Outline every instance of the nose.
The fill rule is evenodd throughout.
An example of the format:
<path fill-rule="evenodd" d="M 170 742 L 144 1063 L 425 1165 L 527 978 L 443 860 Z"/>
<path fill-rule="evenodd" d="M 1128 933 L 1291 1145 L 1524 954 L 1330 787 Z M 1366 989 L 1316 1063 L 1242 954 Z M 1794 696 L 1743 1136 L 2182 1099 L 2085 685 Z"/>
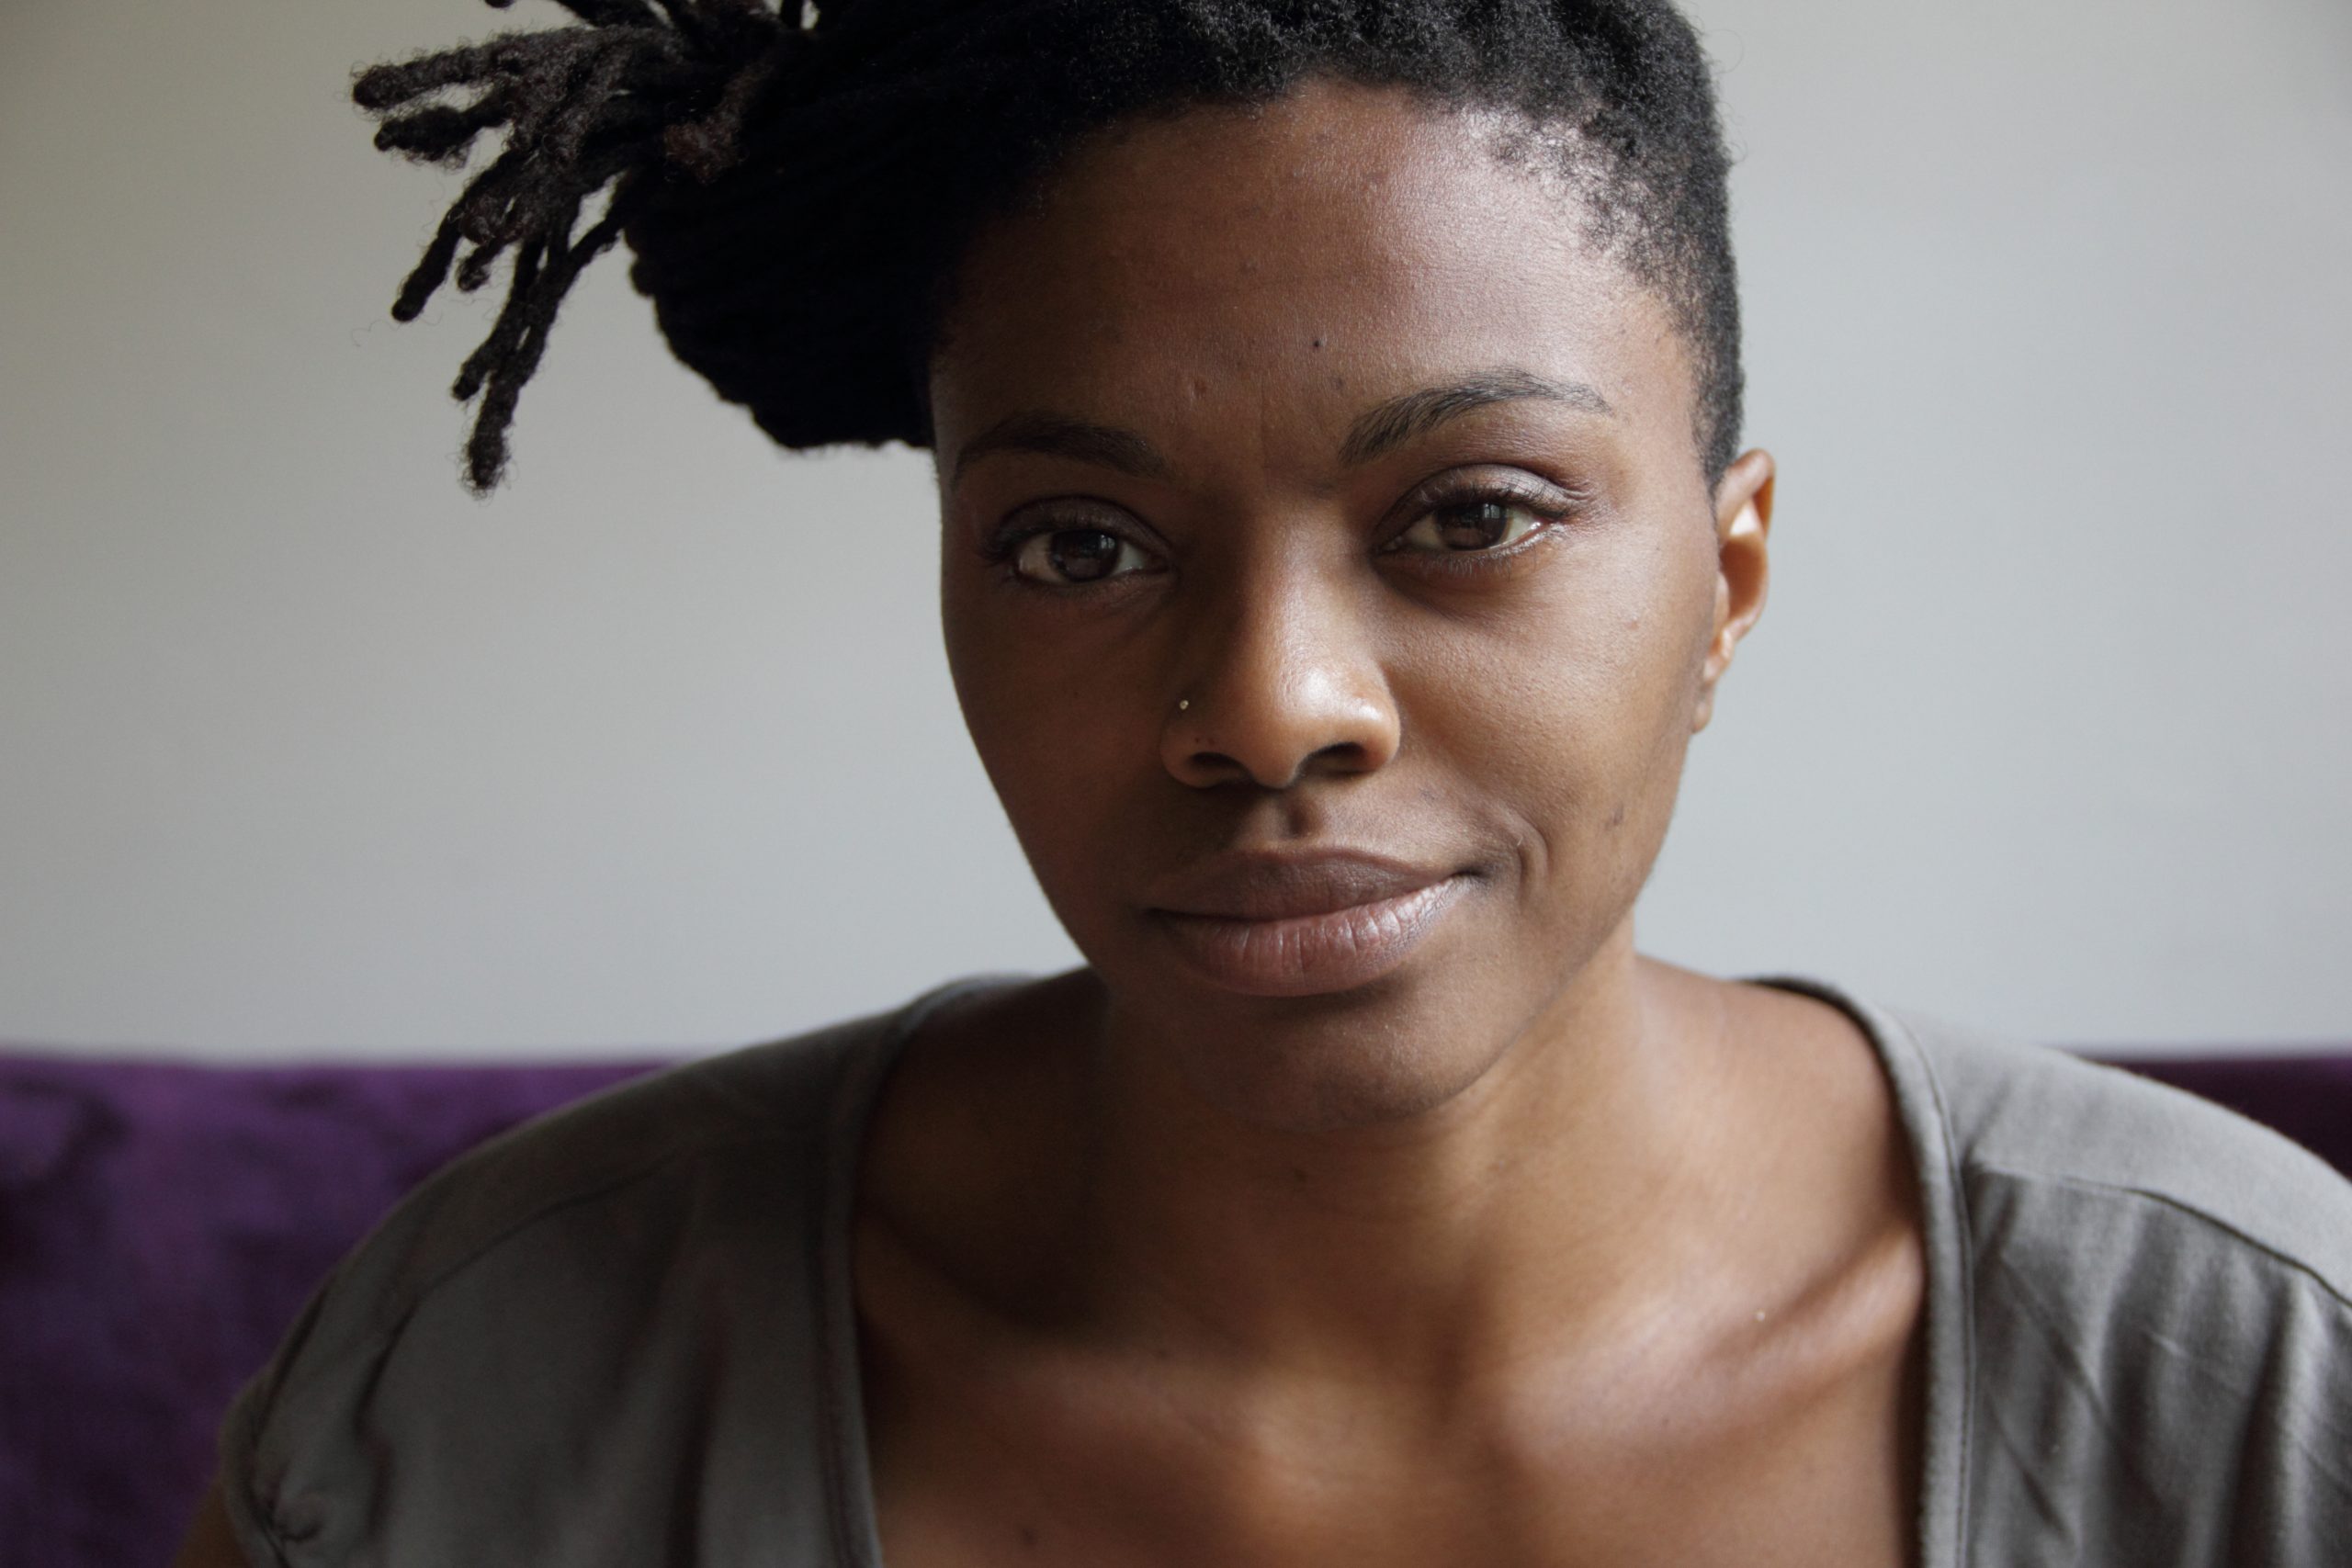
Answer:
<path fill-rule="evenodd" d="M 1342 595 L 1302 585 L 1262 595 L 1202 628 L 1169 709 L 1162 734 L 1163 764 L 1179 782 L 1200 788 L 1246 782 L 1268 789 L 1284 789 L 1312 776 L 1340 776 L 1374 772 L 1394 758 L 1400 741 L 1399 716 L 1377 650 Z"/>

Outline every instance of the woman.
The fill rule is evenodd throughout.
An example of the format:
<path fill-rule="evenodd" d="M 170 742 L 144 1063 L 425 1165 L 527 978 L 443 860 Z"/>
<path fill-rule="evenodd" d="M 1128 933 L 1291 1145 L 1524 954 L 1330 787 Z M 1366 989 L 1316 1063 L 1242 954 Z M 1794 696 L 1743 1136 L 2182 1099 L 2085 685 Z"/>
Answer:
<path fill-rule="evenodd" d="M 624 235 L 673 347 L 786 446 L 908 439 L 938 458 L 944 636 L 973 740 L 1084 969 L 1048 980 L 955 985 L 893 1014 L 677 1070 L 537 1124 L 430 1182 L 338 1270 L 227 1422 L 221 1477 L 184 1562 L 621 1563 L 2321 1563 L 2352 1535 L 2352 1198 L 2314 1161 L 2226 1114 L 2115 1074 L 1894 1016 L 1818 986 L 1724 984 L 1637 956 L 1630 913 L 1669 819 L 1684 750 L 1764 601 L 1773 462 L 1739 447 L 1737 334 L 1719 130 L 1697 40 L 1664 4 L 836 1 L 782 21 L 752 0 L 567 0 L 586 24 L 363 74 L 387 146 L 440 158 L 505 125 L 508 148 L 458 203 L 396 311 L 514 252 L 509 305 L 457 389 L 484 398 L 469 471 L 494 484 L 515 399 L 578 267 Z M 582 203 L 610 181 L 613 208 L 582 233 Z"/>

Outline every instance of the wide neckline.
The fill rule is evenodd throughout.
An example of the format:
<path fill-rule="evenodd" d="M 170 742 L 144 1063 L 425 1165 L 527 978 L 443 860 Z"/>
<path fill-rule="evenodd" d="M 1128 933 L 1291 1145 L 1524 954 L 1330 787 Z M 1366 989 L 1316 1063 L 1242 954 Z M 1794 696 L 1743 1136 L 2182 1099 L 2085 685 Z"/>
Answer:
<path fill-rule="evenodd" d="M 1888 1082 L 1918 1187 L 1927 1275 L 1923 1310 L 1926 1339 L 1918 1502 L 1914 1538 L 1917 1568 L 1959 1568 L 1966 1562 L 1964 1530 L 1973 1358 L 1970 1264 L 1961 1188 L 1943 1091 L 1915 1033 L 1901 1019 L 1828 983 L 1805 976 L 1772 976 L 1747 981 L 1818 1000 L 1844 1013 L 1868 1041 Z M 859 1359 L 853 1249 L 856 1179 L 870 1122 L 889 1071 L 914 1035 L 943 1007 L 965 997 L 1023 981 L 1029 976 L 992 975 L 954 980 L 917 997 L 852 1042 L 832 1092 L 813 1183 L 820 1209 L 810 1234 L 810 1269 L 817 1284 L 816 1381 L 823 1434 L 820 1444 L 836 1562 L 843 1568 L 883 1568 Z"/>
<path fill-rule="evenodd" d="M 1901 1017 L 1829 983 L 1810 976 L 1773 976 L 1748 978 L 1750 983 L 1815 999 L 1844 1013 L 1870 1043 L 1891 1089 L 1899 1126 L 1908 1145 L 1919 1199 L 1926 1277 L 1923 1308 L 1926 1344 L 1917 1507 L 1914 1537 L 1917 1568 L 1962 1568 L 1968 1561 L 1966 1529 L 1973 1382 L 1973 1284 L 1964 1199 L 1946 1095 L 1918 1035 Z"/>
<path fill-rule="evenodd" d="M 920 1028 L 946 1004 L 986 989 L 1020 983 L 1023 976 L 979 976 L 951 981 L 918 997 L 852 1040 L 832 1092 L 813 1179 L 820 1209 L 810 1234 L 812 1275 L 817 1284 L 815 1353 L 821 1437 L 819 1444 L 836 1560 L 844 1568 L 882 1568 L 864 1399 L 854 1291 L 853 1238 L 857 1178 L 870 1120 L 889 1071 Z"/>

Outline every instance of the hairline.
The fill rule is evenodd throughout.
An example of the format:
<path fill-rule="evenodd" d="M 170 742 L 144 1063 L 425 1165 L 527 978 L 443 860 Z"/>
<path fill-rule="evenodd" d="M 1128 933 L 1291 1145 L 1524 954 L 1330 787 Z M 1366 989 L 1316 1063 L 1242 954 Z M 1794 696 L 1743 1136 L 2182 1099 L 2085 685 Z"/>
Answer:
<path fill-rule="evenodd" d="M 1092 145 L 1119 139 L 1140 126 L 1204 112 L 1256 113 L 1320 82 L 1399 94 L 1433 117 L 1493 117 L 1479 137 L 1497 164 L 1538 180 L 1581 218 L 1577 237 L 1595 258 L 1613 266 L 1662 306 L 1686 355 L 1693 455 L 1711 491 L 1722 477 L 1716 447 L 1736 443 L 1739 412 L 1736 388 L 1724 408 L 1716 407 L 1717 354 L 1706 317 L 1710 290 L 1701 279 L 1702 261 L 1674 256 L 1689 241 L 1662 218 L 1631 225 L 1613 225 L 1594 193 L 1645 184 L 1626 164 L 1600 147 L 1566 112 L 1538 110 L 1484 83 L 1469 82 L 1439 87 L 1323 62 L 1261 93 L 1177 95 L 1135 107 L 1071 138 L 980 213 L 966 231 L 955 260 L 939 270 L 901 347 L 923 423 L 924 446 L 936 443 L 929 379 L 937 361 L 953 340 L 951 319 L 965 299 L 958 282 L 969 258 L 991 228 L 1041 209 L 1057 180 Z M 1734 427 L 1730 444 L 1723 440 L 1725 423 Z"/>

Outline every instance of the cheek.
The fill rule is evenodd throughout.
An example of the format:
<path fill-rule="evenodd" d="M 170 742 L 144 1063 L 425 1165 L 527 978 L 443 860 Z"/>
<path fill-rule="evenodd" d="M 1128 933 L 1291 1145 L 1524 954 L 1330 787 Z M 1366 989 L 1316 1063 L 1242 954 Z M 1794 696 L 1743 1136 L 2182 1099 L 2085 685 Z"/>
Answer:
<path fill-rule="evenodd" d="M 1595 551 L 1567 561 L 1538 600 L 1430 651 L 1410 708 L 1432 754 L 1458 759 L 1466 784 L 1510 820 L 1531 880 L 1596 874 L 1603 863 L 1625 858 L 1642 876 L 1670 817 L 1695 702 L 1713 604 L 1712 557 L 1691 547 L 1661 545 L 1653 549 Z"/>
<path fill-rule="evenodd" d="M 1672 811 L 1713 604 L 1712 553 L 1655 541 L 1610 541 L 1555 562 L 1537 586 L 1472 615 L 1402 609 L 1381 631 L 1405 742 L 1385 774 L 1346 786 L 1364 793 L 1359 827 L 1397 813 L 1427 813 L 1411 837 L 1516 866 L 1519 897 L 1549 909 L 1527 933 L 1546 949 L 1582 942 L 1616 922 L 1646 874 Z M 1105 956 L 1122 941 L 1114 894 L 1138 873 L 1222 842 L 1230 815 L 1165 774 L 1152 639 L 1101 639 L 1035 623 L 1035 607 L 1003 604 L 1001 586 L 973 575 L 945 587 L 942 608 L 950 665 L 971 738 L 1044 892 L 1082 950 Z"/>
<path fill-rule="evenodd" d="M 950 669 L 967 731 L 1023 851 L 1050 901 L 1070 919 L 1066 893 L 1078 872 L 1098 865 L 1132 834 L 1133 824 L 1122 819 L 1122 805 L 1133 792 L 1138 759 L 1156 754 L 1133 690 L 1134 672 L 1070 656 L 1051 638 L 1025 634 L 989 603 L 995 584 L 953 585 L 943 596 L 943 615 Z"/>

